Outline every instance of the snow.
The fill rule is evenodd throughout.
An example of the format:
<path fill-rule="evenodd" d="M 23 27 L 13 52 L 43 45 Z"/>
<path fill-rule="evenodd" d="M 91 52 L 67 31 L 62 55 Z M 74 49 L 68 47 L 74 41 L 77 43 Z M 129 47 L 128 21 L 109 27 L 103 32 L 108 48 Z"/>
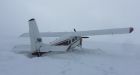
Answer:
<path fill-rule="evenodd" d="M 139 75 L 140 73 L 140 48 L 138 44 L 124 43 L 115 43 L 99 41 L 89 40 L 84 40 L 82 49 L 78 48 L 74 49 L 72 52 L 62 53 L 55 53 L 49 54 L 46 56 L 40 57 L 30 58 L 23 54 L 19 54 L 14 52 L 14 48 L 13 50 L 14 45 L 19 44 L 17 40 L 18 39 L 14 37 L 12 38 L 5 38 L 0 44 L 1 48 L 0 57 L 0 75 Z"/>
<path fill-rule="evenodd" d="M 68 0 L 12 0 L 0 0 L 0 58 L 0 75 L 140 75 L 140 40 L 139 42 L 140 34 L 139 36 L 140 28 L 140 10 L 137 9 L 140 8 L 140 0 Z M 38 58 L 30 58 L 25 55 L 29 50 L 25 48 L 22 50 L 15 50 L 12 48 L 16 45 L 22 45 L 19 43 L 24 43 L 29 45 L 29 39 L 27 40 L 16 38 L 21 34 L 27 32 L 29 27 L 27 21 L 31 18 L 35 18 L 39 27 L 40 32 L 49 32 L 53 31 L 57 32 L 66 31 L 73 31 L 74 27 L 78 31 L 87 30 L 106 29 L 110 28 L 129 27 L 134 27 L 134 31 L 132 34 L 120 35 L 95 36 L 88 39 L 84 40 L 83 47 L 85 49 L 77 49 L 73 52 L 65 53 L 58 53 L 50 54 L 46 56 Z M 46 42 L 51 42 L 55 39 L 50 40 L 50 39 Z"/>

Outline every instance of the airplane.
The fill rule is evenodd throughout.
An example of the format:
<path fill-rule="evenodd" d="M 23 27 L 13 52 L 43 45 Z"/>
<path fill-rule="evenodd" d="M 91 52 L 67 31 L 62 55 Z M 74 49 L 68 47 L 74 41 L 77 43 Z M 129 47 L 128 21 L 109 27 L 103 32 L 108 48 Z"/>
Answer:
<path fill-rule="evenodd" d="M 82 47 L 82 40 L 86 38 L 90 38 L 87 36 L 103 35 L 121 34 L 125 34 L 132 33 L 134 29 L 133 27 L 121 28 L 104 29 L 100 30 L 96 30 L 80 31 L 76 31 L 76 30 L 75 28 L 73 32 L 39 32 L 39 30 L 37 26 L 37 24 L 34 18 L 33 18 L 29 20 L 28 19 L 29 27 L 29 33 L 23 33 L 23 34 L 19 36 L 22 37 L 30 37 L 30 49 L 31 47 L 30 51 L 31 51 L 30 53 L 31 55 L 39 57 L 43 55 L 44 54 L 55 51 L 63 51 L 67 52 L 77 47 L 83 48 Z M 59 39 L 57 39 L 54 41 L 48 44 L 43 43 L 43 41 L 41 37 L 59 37 Z"/>

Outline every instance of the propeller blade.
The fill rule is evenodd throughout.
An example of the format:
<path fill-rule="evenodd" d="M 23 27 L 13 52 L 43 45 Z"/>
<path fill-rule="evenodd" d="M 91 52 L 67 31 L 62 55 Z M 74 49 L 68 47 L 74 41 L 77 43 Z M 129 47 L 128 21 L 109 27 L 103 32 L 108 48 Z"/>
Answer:
<path fill-rule="evenodd" d="M 74 27 L 74 32 L 76 32 L 76 29 Z"/>

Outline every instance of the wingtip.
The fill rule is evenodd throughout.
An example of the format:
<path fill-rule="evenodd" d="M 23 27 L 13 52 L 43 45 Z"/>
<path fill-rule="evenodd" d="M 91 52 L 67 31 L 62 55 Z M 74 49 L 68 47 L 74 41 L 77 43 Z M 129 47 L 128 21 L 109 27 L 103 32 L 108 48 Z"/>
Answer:
<path fill-rule="evenodd" d="M 31 21 L 36 20 L 33 18 L 28 21 Z"/>
<path fill-rule="evenodd" d="M 134 30 L 134 28 L 132 27 L 129 28 L 129 33 L 132 33 Z"/>

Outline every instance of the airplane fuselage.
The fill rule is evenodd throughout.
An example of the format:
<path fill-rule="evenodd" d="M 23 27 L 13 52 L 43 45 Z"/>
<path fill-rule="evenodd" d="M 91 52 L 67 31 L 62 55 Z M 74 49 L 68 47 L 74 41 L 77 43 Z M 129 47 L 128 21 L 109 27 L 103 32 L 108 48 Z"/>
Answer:
<path fill-rule="evenodd" d="M 82 42 L 82 40 L 80 36 L 73 36 L 65 38 L 63 40 L 59 40 L 59 39 L 50 45 L 55 46 L 67 46 L 67 50 L 75 48 L 76 46 L 80 46 Z"/>

